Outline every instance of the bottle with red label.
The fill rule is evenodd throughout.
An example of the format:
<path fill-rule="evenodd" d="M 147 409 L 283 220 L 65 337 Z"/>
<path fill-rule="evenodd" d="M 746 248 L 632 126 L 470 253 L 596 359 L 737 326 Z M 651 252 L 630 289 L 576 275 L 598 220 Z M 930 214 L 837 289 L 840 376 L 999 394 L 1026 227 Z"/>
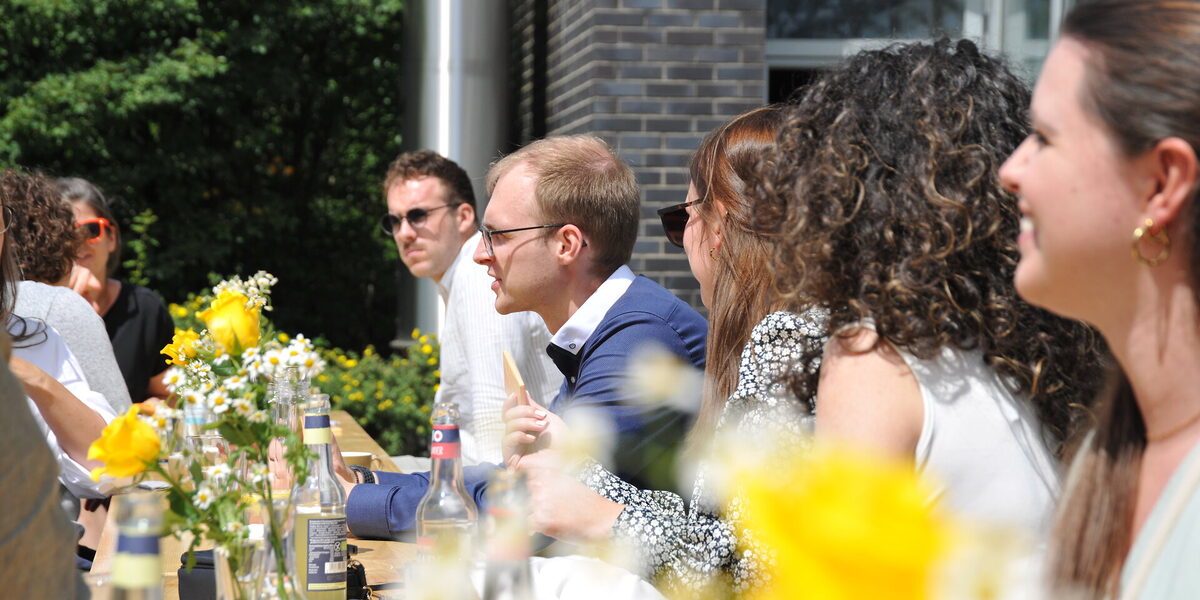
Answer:
<path fill-rule="evenodd" d="M 423 551 L 435 553 L 439 558 L 451 560 L 469 560 L 477 516 L 477 506 L 465 490 L 459 431 L 459 415 L 457 403 L 440 401 L 435 404 L 432 416 L 431 456 L 432 464 L 429 488 L 419 504 L 416 512 L 417 540 Z"/>

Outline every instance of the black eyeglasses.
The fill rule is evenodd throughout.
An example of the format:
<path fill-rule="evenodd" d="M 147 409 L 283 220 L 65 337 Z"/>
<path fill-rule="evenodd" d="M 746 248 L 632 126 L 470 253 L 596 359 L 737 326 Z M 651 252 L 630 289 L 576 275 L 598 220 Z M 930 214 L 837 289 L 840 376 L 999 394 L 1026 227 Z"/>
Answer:
<path fill-rule="evenodd" d="M 529 230 L 553 228 L 563 227 L 567 223 L 561 223 L 557 224 L 553 224 L 496 230 L 490 230 L 483 226 L 479 226 L 477 229 L 482 234 L 486 250 L 489 256 L 494 258 L 493 239 L 493 235 L 510 233 Z"/>
<path fill-rule="evenodd" d="M 686 207 L 705 202 L 706 198 L 673 205 L 660 209 L 656 212 L 660 217 L 667 240 L 674 245 L 682 248 L 685 228 L 689 218 Z"/>
<path fill-rule="evenodd" d="M 413 228 L 421 226 L 432 212 L 445 208 L 453 207 L 462 203 L 453 203 L 435 207 L 430 209 L 418 208 L 411 209 L 405 215 L 394 215 L 389 213 L 382 216 L 380 220 L 380 228 L 388 235 L 394 235 L 396 231 L 400 228 L 402 222 L 406 220 Z"/>

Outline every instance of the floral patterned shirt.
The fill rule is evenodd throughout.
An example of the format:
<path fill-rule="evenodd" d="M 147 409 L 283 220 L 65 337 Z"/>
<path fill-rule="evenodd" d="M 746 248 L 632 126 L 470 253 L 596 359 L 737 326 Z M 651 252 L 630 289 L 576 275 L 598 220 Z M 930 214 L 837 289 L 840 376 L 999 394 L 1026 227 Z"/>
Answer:
<path fill-rule="evenodd" d="M 611 501 L 627 505 L 612 527 L 615 539 L 637 550 L 646 575 L 667 591 L 696 591 L 727 587 L 739 592 L 761 584 L 772 557 L 753 541 L 752 536 L 740 524 L 745 502 L 736 496 L 722 508 L 713 489 L 714 465 L 703 463 L 699 466 L 690 505 L 675 493 L 637 489 L 594 462 L 585 465 L 579 480 Z M 804 445 L 811 430 L 813 408 L 810 400 L 797 400 L 784 379 L 806 347 L 826 342 L 820 312 L 807 312 L 803 317 L 789 312 L 776 312 L 763 319 L 753 330 L 740 358 L 738 386 L 729 398 L 716 427 L 718 435 L 733 434 L 734 438 L 759 440 L 773 432 L 783 444 Z"/>

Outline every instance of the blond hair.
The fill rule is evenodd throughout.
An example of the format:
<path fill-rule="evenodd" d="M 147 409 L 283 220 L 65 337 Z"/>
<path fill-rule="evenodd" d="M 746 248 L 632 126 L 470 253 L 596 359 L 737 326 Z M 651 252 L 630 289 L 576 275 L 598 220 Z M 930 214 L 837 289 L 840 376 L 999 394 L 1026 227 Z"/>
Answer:
<path fill-rule="evenodd" d="M 588 135 L 550 137 L 534 142 L 495 162 L 487 174 L 487 189 L 490 197 L 500 179 L 518 165 L 524 165 L 535 179 L 535 201 L 546 223 L 568 223 L 580 228 L 596 255 L 594 264 L 596 276 L 606 277 L 629 261 L 637 235 L 640 201 L 637 184 L 630 168 L 614 154 L 602 139 Z"/>

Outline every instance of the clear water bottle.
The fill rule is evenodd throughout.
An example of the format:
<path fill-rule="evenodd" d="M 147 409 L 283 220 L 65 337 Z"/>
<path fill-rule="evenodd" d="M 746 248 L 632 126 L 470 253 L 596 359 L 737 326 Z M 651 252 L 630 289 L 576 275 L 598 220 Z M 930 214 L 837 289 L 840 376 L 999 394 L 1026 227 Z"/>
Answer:
<path fill-rule="evenodd" d="M 436 402 L 432 417 L 431 455 L 432 467 L 429 488 L 419 503 L 416 514 L 417 540 L 423 551 L 432 552 L 443 558 L 469 559 L 477 515 L 477 507 L 465 489 L 461 453 L 458 405 L 453 402 Z"/>
<path fill-rule="evenodd" d="M 163 497 L 153 492 L 139 492 L 120 496 L 117 517 L 118 535 L 116 553 L 112 561 L 111 582 L 113 589 L 113 598 L 119 600 L 160 600 L 162 596 L 162 567 L 159 549 L 159 543 L 163 530 Z"/>
<path fill-rule="evenodd" d="M 490 478 L 488 490 L 488 531 L 485 544 L 485 554 L 487 559 L 482 600 L 530 600 L 534 598 L 529 558 L 531 550 L 530 534 L 527 517 L 528 511 L 528 493 L 523 474 L 508 469 L 495 472 Z"/>
<path fill-rule="evenodd" d="M 346 595 L 347 555 L 347 534 L 345 510 L 346 493 L 339 481 L 335 478 L 331 455 L 331 437 L 328 395 L 316 395 L 306 404 L 303 435 L 305 445 L 318 455 L 308 464 L 309 474 L 303 482 L 299 482 L 293 491 L 295 510 L 291 537 L 296 564 L 294 577 L 309 600 L 344 600 Z"/>

